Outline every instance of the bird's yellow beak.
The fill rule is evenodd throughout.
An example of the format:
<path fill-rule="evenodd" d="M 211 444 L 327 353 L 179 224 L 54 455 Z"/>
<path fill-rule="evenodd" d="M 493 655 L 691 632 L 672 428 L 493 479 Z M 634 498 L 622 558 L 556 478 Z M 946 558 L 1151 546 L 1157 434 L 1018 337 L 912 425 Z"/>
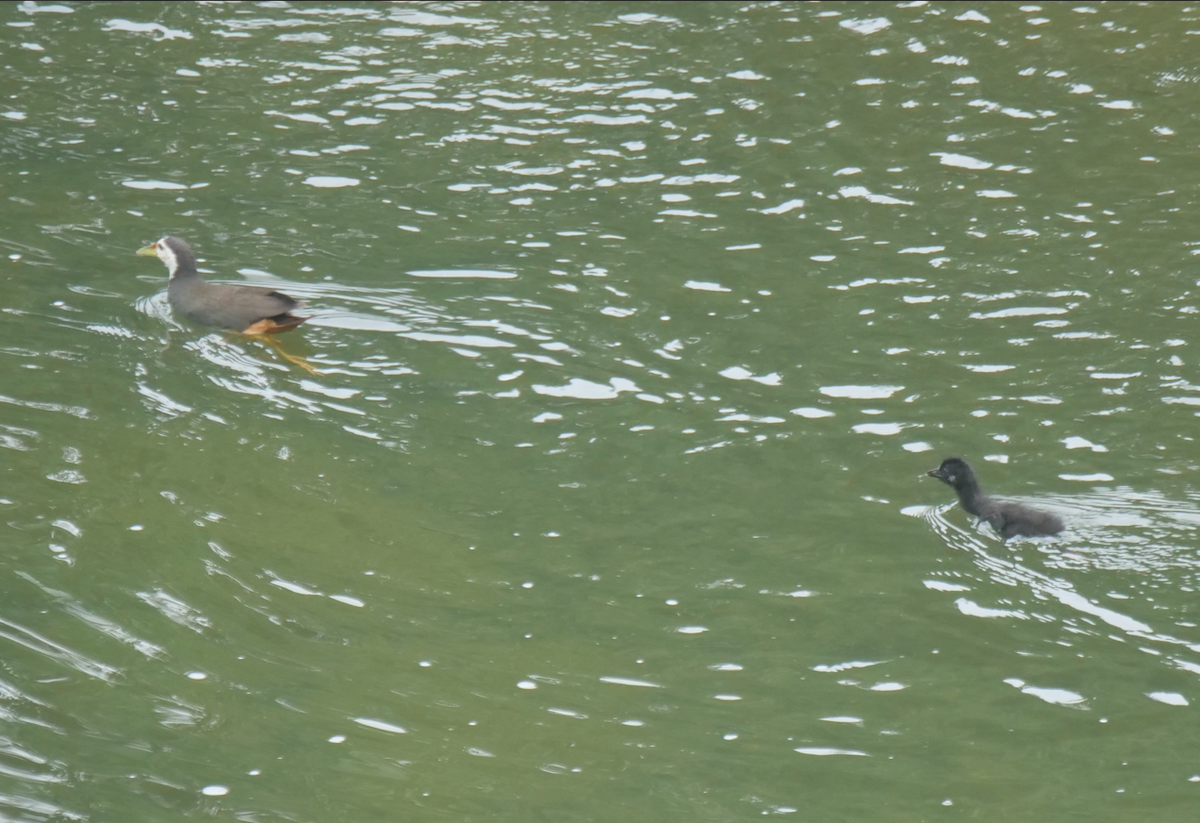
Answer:
<path fill-rule="evenodd" d="M 157 243 L 153 243 L 136 251 L 136 255 L 141 256 L 157 256 L 157 252 L 156 247 Z"/>

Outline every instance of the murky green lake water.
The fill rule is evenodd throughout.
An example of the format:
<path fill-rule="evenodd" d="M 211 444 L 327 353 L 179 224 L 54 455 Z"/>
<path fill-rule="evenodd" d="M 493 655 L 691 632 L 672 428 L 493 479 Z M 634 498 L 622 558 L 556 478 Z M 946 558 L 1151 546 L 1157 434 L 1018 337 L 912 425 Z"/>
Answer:
<path fill-rule="evenodd" d="M 839 3 L 20 3 L 0 4 L 0 192 L 0 820 L 740 820 L 773 813 L 801 820 L 1194 820 L 1200 805 L 1200 676 L 1197 231 L 1200 8 L 1185 4 Z M 163 265 L 132 253 L 167 233 L 187 238 L 211 279 L 273 286 L 309 302 L 310 322 L 278 342 L 307 372 L 264 343 L 192 325 L 170 309 Z M 953 453 L 973 462 L 986 489 L 1034 501 L 1068 521 L 1061 538 L 1002 542 L 923 473 Z"/>

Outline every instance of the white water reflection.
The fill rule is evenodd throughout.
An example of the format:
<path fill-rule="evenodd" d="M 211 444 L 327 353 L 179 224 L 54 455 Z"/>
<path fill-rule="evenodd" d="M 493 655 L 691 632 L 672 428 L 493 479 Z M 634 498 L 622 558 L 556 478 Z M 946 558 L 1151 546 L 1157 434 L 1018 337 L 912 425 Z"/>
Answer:
<path fill-rule="evenodd" d="M 537 394 L 553 397 L 562 397 L 595 400 L 605 400 L 614 399 L 624 392 L 638 392 L 642 391 L 634 383 L 626 379 L 614 377 L 609 380 L 608 384 L 602 384 L 581 378 L 571 378 L 565 386 L 551 386 L 535 384 L 531 387 Z"/>
<path fill-rule="evenodd" d="M 663 688 L 662 685 L 643 680 L 614 676 L 605 676 L 598 678 L 601 682 L 618 685 L 642 688 Z"/>
<path fill-rule="evenodd" d="M 1077 693 L 1066 689 L 1034 686 L 1028 685 L 1022 680 L 1018 678 L 1008 678 L 1004 682 L 1018 689 L 1023 693 L 1036 697 L 1048 703 L 1077 708 L 1087 708 L 1082 704 L 1086 703 L 1086 698 Z"/>
<path fill-rule="evenodd" d="M 188 40 L 192 39 L 192 34 L 186 30 L 173 29 L 158 23 L 144 23 L 131 21 L 120 18 L 108 20 L 105 24 L 103 31 L 112 31 L 142 34 L 154 34 L 156 40 L 168 40 L 179 39 Z M 41 7 L 42 11 L 47 7 Z"/>
<path fill-rule="evenodd" d="M 460 278 L 467 279 L 515 279 L 518 275 L 513 272 L 471 269 L 456 269 L 454 270 L 443 270 L 411 271 L 407 273 L 411 276 L 421 278 L 456 279 Z"/>
<path fill-rule="evenodd" d="M 305 184 L 317 188 L 341 188 L 352 187 L 360 185 L 361 181 L 356 178 L 333 176 L 310 176 L 301 181 Z"/>
<path fill-rule="evenodd" d="M 871 755 L 865 752 L 856 750 L 822 747 L 799 747 L 794 750 L 802 754 L 817 756 L 859 756 L 866 757 Z"/>
<path fill-rule="evenodd" d="M 820 388 L 820 393 L 826 396 L 838 398 L 860 399 L 881 399 L 888 398 L 905 388 L 901 386 L 876 385 L 845 385 L 841 386 L 824 386 Z"/>
<path fill-rule="evenodd" d="M 1167 705 L 1178 706 L 1186 706 L 1190 705 L 1189 700 L 1183 695 L 1176 692 L 1164 692 L 1159 691 L 1155 692 L 1149 692 L 1145 695 L 1153 700 Z"/>

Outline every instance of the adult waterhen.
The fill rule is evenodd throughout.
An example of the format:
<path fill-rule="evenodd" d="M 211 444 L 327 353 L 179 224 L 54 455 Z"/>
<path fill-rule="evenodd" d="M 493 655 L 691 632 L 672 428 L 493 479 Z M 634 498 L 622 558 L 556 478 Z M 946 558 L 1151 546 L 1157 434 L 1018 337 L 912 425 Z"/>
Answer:
<path fill-rule="evenodd" d="M 167 236 L 137 251 L 140 256 L 157 256 L 169 269 L 168 298 L 173 307 L 187 318 L 205 325 L 216 326 L 249 335 L 268 335 L 288 331 L 305 322 L 309 318 L 292 314 L 302 303 L 281 292 L 256 287 L 210 283 L 198 274 L 195 255 L 187 243 L 179 237 Z"/>

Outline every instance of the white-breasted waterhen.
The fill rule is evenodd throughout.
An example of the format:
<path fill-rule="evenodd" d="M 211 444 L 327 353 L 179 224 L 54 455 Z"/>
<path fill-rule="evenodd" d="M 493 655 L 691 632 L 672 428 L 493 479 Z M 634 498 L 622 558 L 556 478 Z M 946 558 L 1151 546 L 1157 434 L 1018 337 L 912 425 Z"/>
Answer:
<path fill-rule="evenodd" d="M 292 330 L 306 321 L 308 317 L 295 315 L 291 311 L 303 307 L 303 303 L 281 292 L 257 287 L 210 283 L 198 274 L 194 252 L 182 238 L 169 235 L 137 251 L 139 256 L 157 256 L 169 270 L 168 300 L 179 313 L 198 323 L 254 336 L 268 336 Z M 275 341 L 269 340 L 282 357 L 315 374 L 314 369 L 302 359 L 286 354 Z"/>

